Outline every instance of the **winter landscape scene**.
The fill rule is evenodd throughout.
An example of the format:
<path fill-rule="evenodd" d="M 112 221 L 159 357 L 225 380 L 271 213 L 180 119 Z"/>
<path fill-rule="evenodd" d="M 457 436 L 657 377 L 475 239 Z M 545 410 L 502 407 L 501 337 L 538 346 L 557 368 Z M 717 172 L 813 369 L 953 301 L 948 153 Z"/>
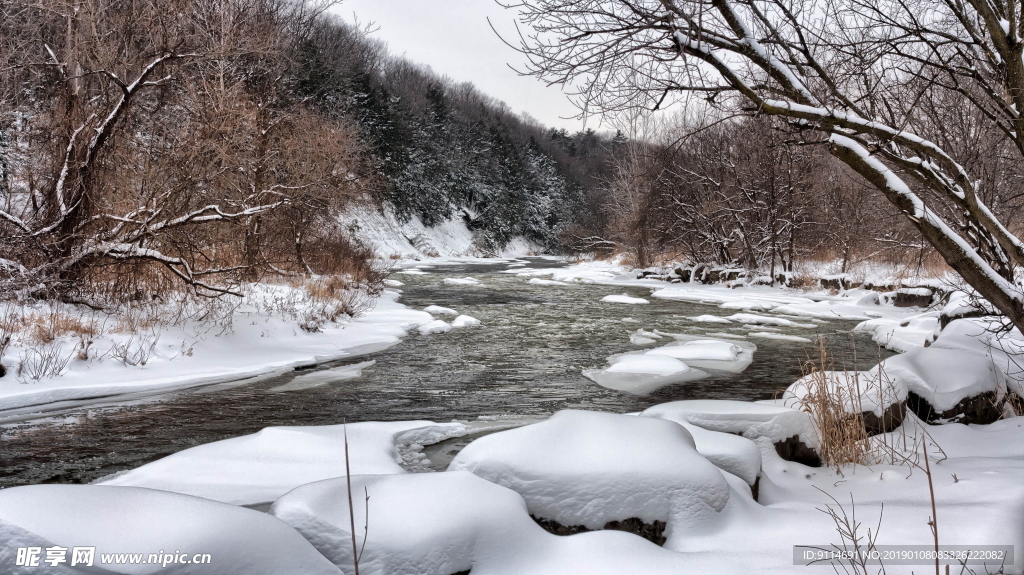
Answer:
<path fill-rule="evenodd" d="M 1024 574 L 1024 290 L 1024 7 L 1012 0 L 5 0 L 0 1 L 0 574 L 341 575 Z"/>

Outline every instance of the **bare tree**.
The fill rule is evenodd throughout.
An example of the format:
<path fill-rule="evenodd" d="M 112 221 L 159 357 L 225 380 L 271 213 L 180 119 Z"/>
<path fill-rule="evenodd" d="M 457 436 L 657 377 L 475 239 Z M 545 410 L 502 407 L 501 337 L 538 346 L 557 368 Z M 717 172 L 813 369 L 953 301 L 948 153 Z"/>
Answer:
<path fill-rule="evenodd" d="M 815 3 L 800 0 L 525 0 L 519 12 L 533 32 L 522 39 L 522 51 L 530 57 L 530 72 L 552 82 L 579 83 L 581 107 L 615 112 L 638 107 L 658 108 L 671 98 L 702 95 L 710 105 L 783 118 L 810 143 L 821 143 L 897 207 L 952 268 L 1019 328 L 1024 329 L 1024 299 L 1015 272 L 1024 261 L 1024 244 L 984 202 L 978 178 L 938 136 L 942 129 L 929 114 L 928 104 L 943 97 L 978 111 L 977 130 L 998 131 L 1020 151 L 1024 150 L 1024 42 L 1024 22 L 1015 2 L 976 0 L 824 0 Z"/>

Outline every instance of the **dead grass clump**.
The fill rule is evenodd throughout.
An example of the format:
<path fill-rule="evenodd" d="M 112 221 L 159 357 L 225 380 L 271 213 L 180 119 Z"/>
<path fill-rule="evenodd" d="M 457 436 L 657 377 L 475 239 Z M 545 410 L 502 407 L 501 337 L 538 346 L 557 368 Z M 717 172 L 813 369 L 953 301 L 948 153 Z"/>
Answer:
<path fill-rule="evenodd" d="M 99 329 L 95 321 L 86 321 L 80 318 L 52 309 L 49 313 L 42 315 L 32 315 L 27 318 L 29 330 L 30 341 L 40 345 L 50 344 L 57 339 L 66 335 L 94 336 L 98 333 Z"/>
<path fill-rule="evenodd" d="M 796 289 L 816 289 L 820 287 L 820 283 L 818 279 L 811 275 L 806 273 L 801 273 L 792 275 L 787 286 Z"/>
<path fill-rule="evenodd" d="M 837 468 L 847 464 L 865 464 L 869 462 L 870 448 L 867 430 L 862 416 L 861 395 L 856 375 L 852 378 L 834 376 L 834 361 L 823 342 L 819 338 L 817 362 L 810 360 L 803 365 L 807 392 L 799 402 L 801 407 L 812 416 L 819 434 L 819 454 L 824 465 Z"/>

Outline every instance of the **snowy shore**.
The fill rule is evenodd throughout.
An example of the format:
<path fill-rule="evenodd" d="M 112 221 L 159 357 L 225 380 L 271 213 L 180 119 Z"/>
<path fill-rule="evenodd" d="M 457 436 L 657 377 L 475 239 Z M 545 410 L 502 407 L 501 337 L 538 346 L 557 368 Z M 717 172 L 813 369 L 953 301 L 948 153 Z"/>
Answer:
<path fill-rule="evenodd" d="M 829 512 L 855 514 L 863 537 L 870 526 L 875 544 L 931 547 L 932 489 L 942 545 L 974 550 L 989 545 L 1024 547 L 1024 420 L 1006 412 L 1003 419 L 983 425 L 925 422 L 908 408 L 899 425 L 871 437 L 876 460 L 830 468 L 784 459 L 782 445 L 796 441 L 812 450 L 820 448 L 823 430 L 798 404 L 810 385 L 801 379 L 777 402 L 690 400 L 657 405 L 635 415 L 564 410 L 543 421 L 507 430 L 508 422 L 366 422 L 342 425 L 267 428 L 259 433 L 201 445 L 88 485 L 41 485 L 0 490 L 0 565 L 14 575 L 29 575 L 38 569 L 14 564 L 16 547 L 95 546 L 97 554 L 181 552 L 212 554 L 212 565 L 171 564 L 161 573 L 353 573 L 352 528 L 361 546 L 360 574 L 489 575 L 554 574 L 807 573 L 809 568 L 794 560 L 795 550 L 847 545 Z M 943 411 L 976 394 L 1021 392 L 1012 372 L 1013 350 L 997 349 L 979 321 L 960 319 L 938 332 L 938 313 L 886 305 L 870 292 L 806 293 L 764 286 L 729 287 L 640 279 L 611 264 L 594 262 L 549 269 L 523 269 L 510 262 L 507 272 L 552 290 L 583 282 L 652 289 L 651 297 L 707 303 L 709 313 L 690 319 L 710 325 L 727 324 L 813 333 L 816 319 L 861 320 L 860 329 L 909 352 L 885 360 L 900 403 L 913 392 Z M 450 319 L 455 310 L 434 306 L 423 312 L 407 309 L 390 290 L 369 314 L 342 327 L 313 334 L 280 331 L 273 339 L 254 332 L 240 342 L 253 369 L 279 369 L 398 343 L 410 330 Z M 743 369 L 752 352 L 746 342 L 640 331 L 635 335 L 647 349 L 609 358 L 609 374 L 675 376 L 701 369 Z M 494 431 L 465 446 L 444 472 L 428 474 L 422 447 L 483 430 Z M 203 360 L 198 347 L 180 385 L 200 384 L 197 377 L 231 377 L 215 349 Z M 886 565 L 886 574 L 921 573 L 934 568 L 926 562 Z M 990 560 L 975 572 L 1023 573 L 1021 565 Z M 149 573 L 151 569 L 105 562 L 97 565 L 114 573 Z M 627 309 L 639 299 L 627 295 L 593 303 Z M 865 396 L 855 407 L 881 413 L 891 405 Z M 184 357 L 124 372 L 159 373 Z M 345 473 L 346 446 L 351 469 L 352 513 Z M 452 284 L 452 289 L 482 289 L 469 281 Z M 877 371 L 864 372 L 864 382 L 880 381 Z M 53 573 L 89 572 L 66 567 Z M 645 535 L 617 531 L 624 525 Z M 832 570 L 827 562 L 809 569 Z"/>

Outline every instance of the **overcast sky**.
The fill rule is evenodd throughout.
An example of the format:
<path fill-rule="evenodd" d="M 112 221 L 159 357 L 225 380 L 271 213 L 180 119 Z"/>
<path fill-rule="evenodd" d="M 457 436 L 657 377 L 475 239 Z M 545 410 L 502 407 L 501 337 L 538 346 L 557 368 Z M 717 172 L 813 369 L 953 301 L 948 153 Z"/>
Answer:
<path fill-rule="evenodd" d="M 506 102 L 514 111 L 531 115 L 546 125 L 560 127 L 575 131 L 584 127 L 581 120 L 563 118 L 574 116 L 577 111 L 558 87 L 548 87 L 533 77 L 519 77 L 507 64 L 522 68 L 523 57 L 501 41 L 488 24 L 488 18 L 509 41 L 516 37 L 514 11 L 504 9 L 493 0 L 344 0 L 336 10 L 345 20 L 352 21 L 354 13 L 361 23 L 374 22 L 378 29 L 373 36 L 386 42 L 392 53 L 429 66 L 435 71 L 460 82 L 472 82 L 483 92 Z M 601 129 L 594 120 L 589 120 L 587 127 Z"/>

